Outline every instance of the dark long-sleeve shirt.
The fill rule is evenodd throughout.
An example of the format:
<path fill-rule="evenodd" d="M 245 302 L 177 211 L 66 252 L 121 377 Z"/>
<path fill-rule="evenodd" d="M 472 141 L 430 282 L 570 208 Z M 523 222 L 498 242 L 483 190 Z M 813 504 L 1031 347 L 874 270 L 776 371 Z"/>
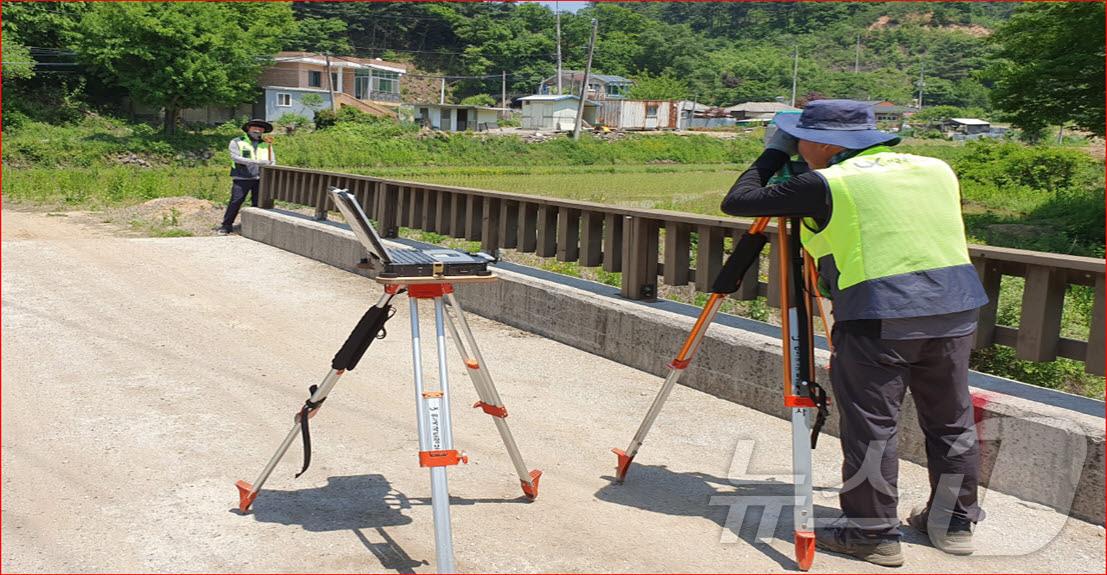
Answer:
<path fill-rule="evenodd" d="M 821 224 L 829 219 L 831 211 L 831 196 L 825 179 L 815 171 L 805 171 L 780 184 L 766 185 L 769 179 L 790 160 L 785 153 L 775 149 L 766 149 L 750 168 L 741 174 L 722 202 L 721 210 L 729 215 L 757 217 L 761 216 L 812 217 Z"/>

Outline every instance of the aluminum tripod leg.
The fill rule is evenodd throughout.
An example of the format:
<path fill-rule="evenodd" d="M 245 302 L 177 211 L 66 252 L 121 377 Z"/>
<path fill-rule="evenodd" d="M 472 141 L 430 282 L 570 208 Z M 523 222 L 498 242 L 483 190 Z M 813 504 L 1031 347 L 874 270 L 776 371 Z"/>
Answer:
<path fill-rule="evenodd" d="M 436 342 L 438 361 L 439 391 L 425 391 L 422 374 L 421 349 L 418 314 L 418 300 L 409 294 L 414 378 L 415 384 L 420 454 L 420 465 L 430 468 L 432 509 L 434 524 L 437 570 L 441 573 L 453 573 L 455 568 L 450 517 L 448 484 L 446 466 L 465 461 L 465 457 L 453 450 L 449 401 L 449 389 L 446 362 L 446 338 L 443 318 L 445 314 L 442 296 L 434 297 Z"/>
<path fill-rule="evenodd" d="M 616 470 L 616 481 L 623 482 L 630 464 L 633 460 L 661 410 L 672 389 L 698 349 L 707 328 L 714 319 L 726 296 L 719 293 L 712 293 L 678 355 L 669 365 L 670 370 L 663 385 L 655 398 L 632 440 L 627 450 L 613 449 L 618 458 Z"/>
<path fill-rule="evenodd" d="M 492 416 L 519 478 L 523 492 L 531 500 L 537 497 L 538 485 L 541 474 L 540 470 L 528 470 L 506 421 L 507 411 L 497 391 L 463 311 L 455 295 L 451 292 L 444 295 L 457 316 L 456 326 L 454 319 L 447 313 L 445 314 L 451 337 L 454 339 L 480 400 L 474 407 L 479 407 Z"/>
<path fill-rule="evenodd" d="M 370 338 L 361 341 L 365 346 L 358 346 L 360 324 L 352 333 L 332 363 L 332 368 L 320 384 L 311 394 L 308 403 L 317 406 L 309 411 L 309 418 L 315 415 L 319 405 L 329 394 L 347 368 L 352 369 L 360 356 L 359 352 L 344 358 L 353 362 L 348 365 L 344 364 L 334 365 L 348 348 L 361 347 L 361 353 L 377 334 L 370 331 L 362 332 L 360 336 Z M 302 413 L 297 411 L 294 424 L 276 451 L 253 484 L 240 480 L 235 483 L 239 493 L 239 509 L 243 512 L 247 511 L 276 466 L 286 453 L 301 430 L 300 418 Z M 386 292 L 375 305 L 374 309 L 387 311 L 386 307 L 395 294 Z M 388 321 L 386 316 L 383 321 Z"/>
<path fill-rule="evenodd" d="M 804 261 L 799 244 L 799 221 L 793 221 L 791 235 L 785 220 L 781 218 L 779 225 L 780 302 L 784 348 L 784 392 L 785 406 L 791 408 L 792 456 L 794 499 L 793 515 L 795 556 L 798 568 L 803 571 L 810 570 L 815 554 L 811 433 L 816 414 L 815 404 L 811 398 L 808 387 L 813 380 L 813 326 L 809 309 L 810 301 L 806 288 L 808 278 L 803 266 Z"/>
<path fill-rule="evenodd" d="M 239 508 L 240 512 L 246 512 L 256 498 L 258 493 L 277 465 L 286 453 L 301 430 L 300 413 L 296 412 L 295 422 L 282 442 L 253 484 L 240 480 L 236 482 L 240 497 Z M 312 395 L 309 401 L 316 403 L 326 398 L 344 372 L 332 369 L 327 375 Z M 315 414 L 311 411 L 309 417 Z"/>

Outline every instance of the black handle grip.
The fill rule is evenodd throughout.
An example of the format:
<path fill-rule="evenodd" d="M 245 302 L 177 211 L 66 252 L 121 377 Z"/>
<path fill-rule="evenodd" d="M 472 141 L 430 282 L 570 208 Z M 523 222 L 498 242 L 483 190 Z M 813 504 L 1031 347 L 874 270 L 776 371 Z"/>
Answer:
<path fill-rule="evenodd" d="M 372 306 L 363 316 L 335 356 L 332 361 L 332 368 L 336 370 L 344 370 L 348 371 L 354 369 L 373 340 L 377 338 L 382 331 L 385 324 L 391 316 L 392 305 L 386 304 L 382 307 Z"/>

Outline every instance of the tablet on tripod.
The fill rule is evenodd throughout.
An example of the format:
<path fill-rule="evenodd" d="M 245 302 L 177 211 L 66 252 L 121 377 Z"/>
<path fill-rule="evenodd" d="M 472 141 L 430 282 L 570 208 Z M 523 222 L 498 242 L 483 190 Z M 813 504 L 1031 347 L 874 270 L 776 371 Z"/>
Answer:
<path fill-rule="evenodd" d="M 358 240 L 368 251 L 373 268 L 379 270 L 377 277 L 485 276 L 491 273 L 486 267 L 496 259 L 484 254 L 470 254 L 458 250 L 438 248 L 432 249 L 397 248 L 386 247 L 353 194 L 345 190 L 332 187 L 328 190 L 334 202 L 347 221 Z"/>

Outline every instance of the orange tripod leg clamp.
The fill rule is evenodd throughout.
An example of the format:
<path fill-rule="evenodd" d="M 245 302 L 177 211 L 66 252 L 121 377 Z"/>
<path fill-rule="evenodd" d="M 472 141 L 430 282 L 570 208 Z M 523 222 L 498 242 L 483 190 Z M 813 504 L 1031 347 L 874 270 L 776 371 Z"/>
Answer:
<path fill-rule="evenodd" d="M 456 465 L 459 463 L 468 463 L 468 457 L 463 453 L 456 450 L 434 450 L 430 451 L 423 451 L 419 452 L 420 467 L 438 467 Z"/>
<path fill-rule="evenodd" d="M 505 418 L 509 415 L 505 406 L 496 406 L 482 401 L 478 401 L 472 407 L 482 409 L 485 413 L 494 417 Z"/>

